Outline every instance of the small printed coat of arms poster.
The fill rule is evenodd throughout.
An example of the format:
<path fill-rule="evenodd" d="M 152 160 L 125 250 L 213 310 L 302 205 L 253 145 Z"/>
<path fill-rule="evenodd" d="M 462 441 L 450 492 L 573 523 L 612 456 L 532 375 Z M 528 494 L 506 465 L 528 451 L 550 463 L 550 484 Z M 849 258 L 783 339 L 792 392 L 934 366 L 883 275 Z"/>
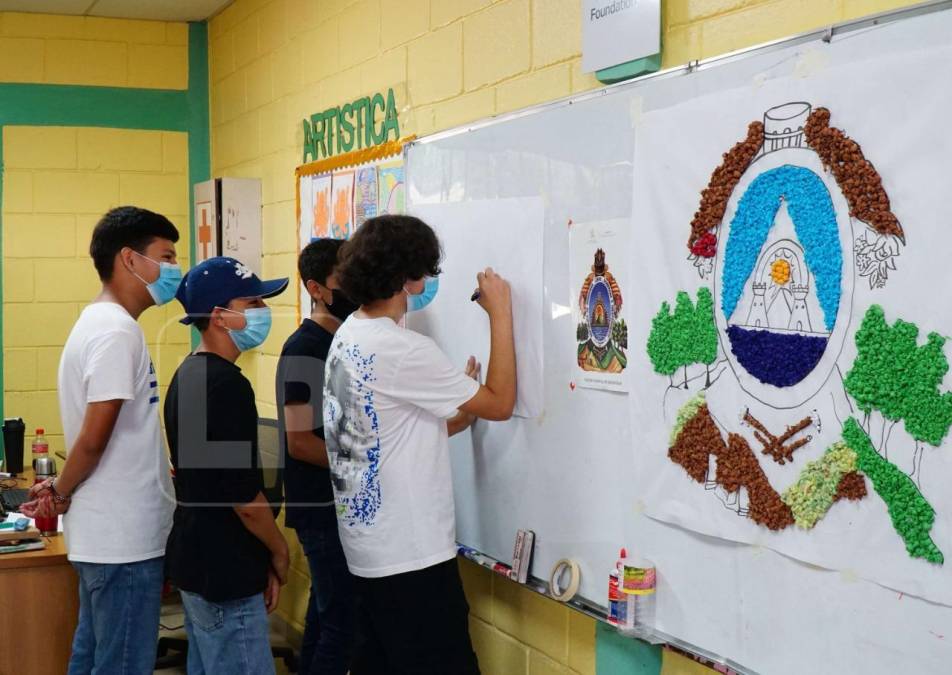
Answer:
<path fill-rule="evenodd" d="M 572 308 L 577 341 L 576 360 L 570 385 L 623 392 L 628 390 L 625 372 L 628 361 L 628 338 L 624 310 L 623 288 L 627 278 L 627 221 L 622 219 L 588 223 L 569 223 L 571 296 Z"/>

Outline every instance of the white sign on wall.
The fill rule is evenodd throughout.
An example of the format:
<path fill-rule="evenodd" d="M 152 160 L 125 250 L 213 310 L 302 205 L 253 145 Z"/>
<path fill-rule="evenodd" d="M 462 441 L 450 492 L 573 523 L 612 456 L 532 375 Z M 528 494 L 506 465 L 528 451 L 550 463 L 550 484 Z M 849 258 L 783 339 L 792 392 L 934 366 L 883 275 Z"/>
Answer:
<path fill-rule="evenodd" d="M 259 276 L 262 276 L 262 189 L 261 178 L 221 178 L 220 196 L 221 255 L 235 258 L 243 263 Z"/>
<path fill-rule="evenodd" d="M 593 72 L 659 53 L 660 49 L 660 0 L 582 0 L 582 66 L 584 72 Z"/>
<path fill-rule="evenodd" d="M 261 277 L 262 251 L 262 193 L 261 178 L 217 178 L 194 184 L 196 242 L 196 264 L 214 256 L 230 256 L 240 261 Z"/>

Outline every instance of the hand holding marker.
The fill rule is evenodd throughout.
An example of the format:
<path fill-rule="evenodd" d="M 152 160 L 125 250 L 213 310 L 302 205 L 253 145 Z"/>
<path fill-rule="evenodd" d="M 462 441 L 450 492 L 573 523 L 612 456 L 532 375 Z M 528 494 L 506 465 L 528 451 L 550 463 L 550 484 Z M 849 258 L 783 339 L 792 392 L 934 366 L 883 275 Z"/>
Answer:
<path fill-rule="evenodd" d="M 488 314 L 503 313 L 509 314 L 511 310 L 511 296 L 509 283 L 499 275 L 491 268 L 487 268 L 482 272 L 477 274 L 478 287 L 471 296 L 471 301 L 478 302 Z"/>

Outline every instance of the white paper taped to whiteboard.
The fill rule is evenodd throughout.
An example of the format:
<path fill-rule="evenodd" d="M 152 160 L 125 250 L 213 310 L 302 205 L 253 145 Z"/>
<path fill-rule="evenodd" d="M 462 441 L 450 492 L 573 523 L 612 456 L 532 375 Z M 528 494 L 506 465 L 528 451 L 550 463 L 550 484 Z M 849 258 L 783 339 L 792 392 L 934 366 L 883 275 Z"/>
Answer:
<path fill-rule="evenodd" d="M 488 365 L 490 339 L 488 316 L 470 297 L 477 285 L 476 274 L 490 266 L 511 284 L 517 372 L 517 399 L 514 415 L 532 418 L 542 415 L 544 403 L 542 323 L 543 301 L 543 200 L 535 198 L 527 198 L 412 205 L 408 211 L 426 222 L 438 233 L 444 252 L 439 293 L 426 309 L 408 316 L 408 326 L 432 337 L 451 359 L 461 367 L 471 354 L 482 364 L 484 376 Z"/>

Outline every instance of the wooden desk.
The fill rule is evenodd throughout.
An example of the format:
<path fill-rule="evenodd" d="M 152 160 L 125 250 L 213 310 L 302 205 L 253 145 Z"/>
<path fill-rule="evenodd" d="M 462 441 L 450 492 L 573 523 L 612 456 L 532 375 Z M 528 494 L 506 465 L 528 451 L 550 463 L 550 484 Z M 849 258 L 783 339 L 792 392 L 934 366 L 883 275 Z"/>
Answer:
<path fill-rule="evenodd" d="M 46 541 L 46 549 L 0 555 L 0 675 L 59 675 L 66 672 L 72 640 L 78 617 L 78 581 L 74 570 L 67 560 L 63 535 L 42 538 Z M 33 484 L 32 474 L 20 481 L 18 487 L 27 487 Z"/>

